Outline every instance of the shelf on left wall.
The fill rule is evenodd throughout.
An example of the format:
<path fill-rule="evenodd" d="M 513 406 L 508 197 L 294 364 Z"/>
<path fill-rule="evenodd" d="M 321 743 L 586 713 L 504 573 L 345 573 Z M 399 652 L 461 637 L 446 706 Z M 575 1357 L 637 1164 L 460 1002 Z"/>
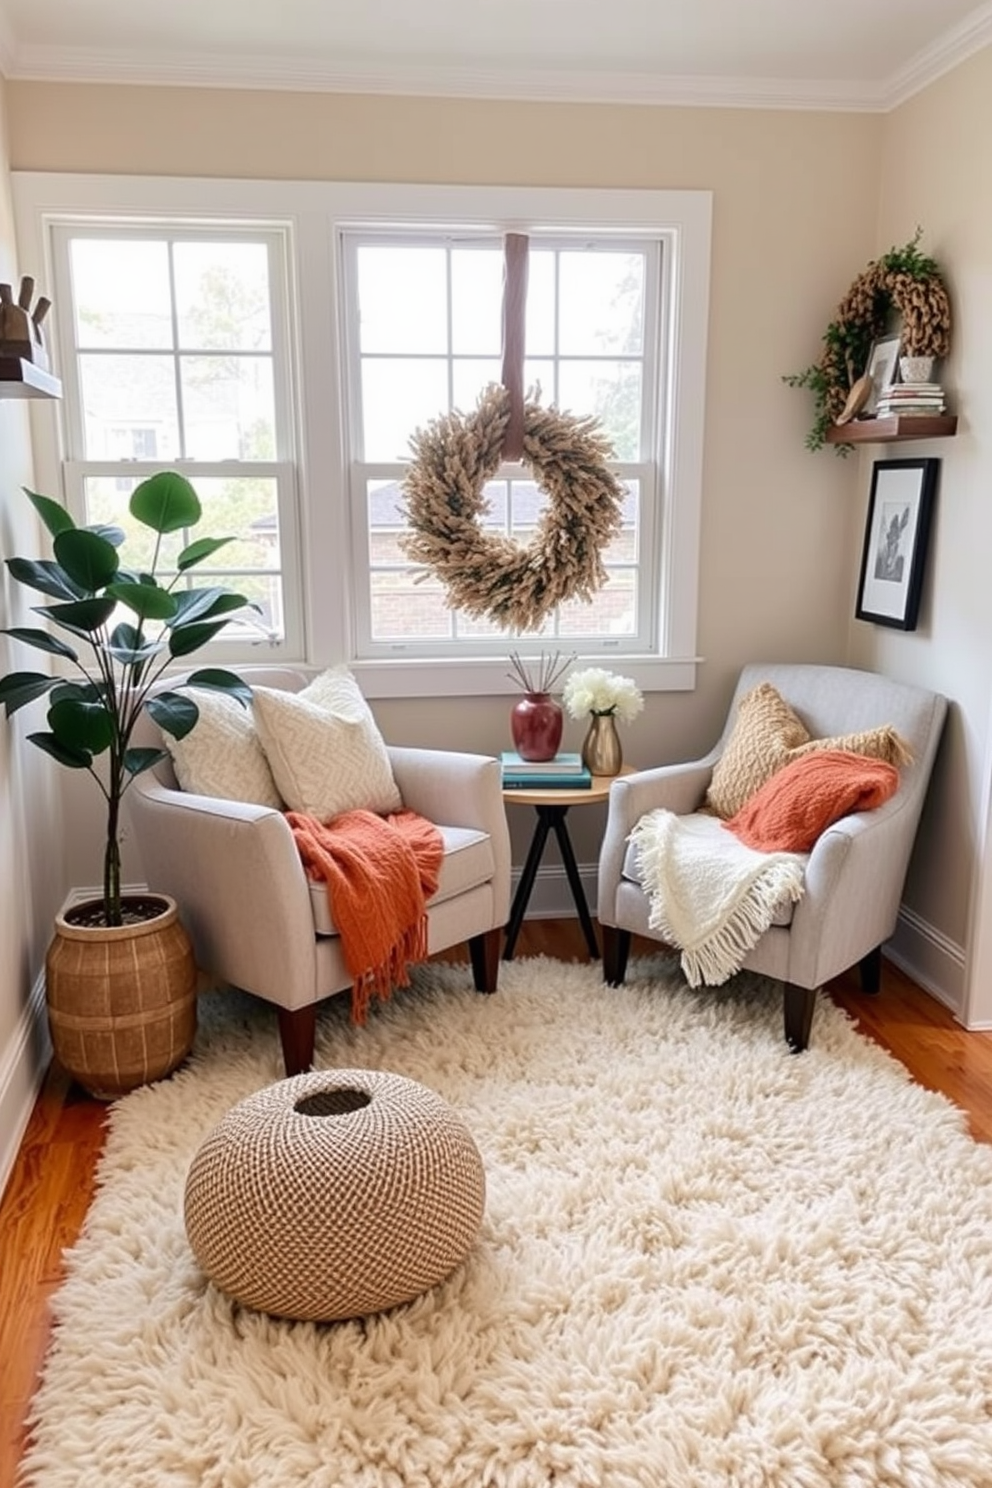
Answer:
<path fill-rule="evenodd" d="M 0 355 L 0 398 L 62 398 L 62 382 L 50 372 L 21 357 Z"/>

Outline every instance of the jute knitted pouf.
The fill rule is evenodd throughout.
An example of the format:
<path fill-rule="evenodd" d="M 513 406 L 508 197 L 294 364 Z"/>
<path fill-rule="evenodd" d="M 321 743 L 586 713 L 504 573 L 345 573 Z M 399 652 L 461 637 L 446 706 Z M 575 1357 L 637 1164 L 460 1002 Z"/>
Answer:
<path fill-rule="evenodd" d="M 249 1307 L 294 1319 L 330 1321 L 364 1315 L 406 1302 L 439 1282 L 462 1260 L 478 1236 L 484 1210 L 485 1178 L 481 1157 L 465 1124 L 437 1094 L 417 1082 L 394 1074 L 364 1070 L 333 1070 L 288 1077 L 235 1105 L 207 1137 L 193 1159 L 185 1186 L 185 1224 L 190 1245 L 202 1268 L 218 1287 Z"/>

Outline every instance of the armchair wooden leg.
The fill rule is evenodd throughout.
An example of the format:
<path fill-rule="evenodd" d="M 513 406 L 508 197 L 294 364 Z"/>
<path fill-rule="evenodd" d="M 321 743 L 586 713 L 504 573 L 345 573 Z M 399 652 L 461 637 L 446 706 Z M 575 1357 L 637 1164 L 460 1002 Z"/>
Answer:
<path fill-rule="evenodd" d="M 803 1052 L 808 1046 L 817 993 L 816 989 L 808 989 L 786 982 L 784 986 L 784 1017 L 785 1039 L 794 1053 Z"/>
<path fill-rule="evenodd" d="M 468 942 L 475 988 L 478 992 L 493 993 L 497 991 L 502 931 L 500 926 L 470 938 Z"/>
<path fill-rule="evenodd" d="M 601 924 L 603 977 L 604 982 L 611 986 L 620 986 L 624 982 L 631 944 L 631 931 Z"/>
<path fill-rule="evenodd" d="M 277 1007 L 279 1030 L 286 1076 L 291 1076 L 308 1071 L 313 1065 L 316 1022 L 316 1003 L 302 1008 L 291 1010 Z"/>
<path fill-rule="evenodd" d="M 880 989 L 882 961 L 882 946 L 877 946 L 859 961 L 859 968 L 861 991 L 867 994 L 877 994 Z"/>

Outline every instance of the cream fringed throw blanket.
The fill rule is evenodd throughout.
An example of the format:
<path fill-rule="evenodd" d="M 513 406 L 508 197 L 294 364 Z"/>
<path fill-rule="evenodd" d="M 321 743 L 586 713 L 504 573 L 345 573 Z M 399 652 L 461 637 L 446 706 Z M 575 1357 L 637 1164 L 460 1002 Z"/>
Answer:
<path fill-rule="evenodd" d="M 649 924 L 669 943 L 681 951 L 681 965 L 690 986 L 722 984 L 739 969 L 745 956 L 770 925 L 778 907 L 786 900 L 796 902 L 803 895 L 806 855 L 787 852 L 759 852 L 745 846 L 717 818 L 700 812 L 682 817 L 662 808 L 642 817 L 629 837 L 637 851 L 642 884 L 651 904 Z"/>

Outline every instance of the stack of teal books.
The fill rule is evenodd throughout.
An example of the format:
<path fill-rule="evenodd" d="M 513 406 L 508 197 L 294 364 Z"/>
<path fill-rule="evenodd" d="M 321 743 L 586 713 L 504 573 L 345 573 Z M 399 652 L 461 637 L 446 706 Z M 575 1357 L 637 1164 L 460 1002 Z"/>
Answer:
<path fill-rule="evenodd" d="M 504 789 L 589 789 L 592 783 L 591 773 L 583 764 L 580 753 L 558 753 L 552 759 L 544 761 L 529 761 L 524 759 L 515 751 L 503 751 L 501 755 L 502 767 L 502 783 Z"/>

